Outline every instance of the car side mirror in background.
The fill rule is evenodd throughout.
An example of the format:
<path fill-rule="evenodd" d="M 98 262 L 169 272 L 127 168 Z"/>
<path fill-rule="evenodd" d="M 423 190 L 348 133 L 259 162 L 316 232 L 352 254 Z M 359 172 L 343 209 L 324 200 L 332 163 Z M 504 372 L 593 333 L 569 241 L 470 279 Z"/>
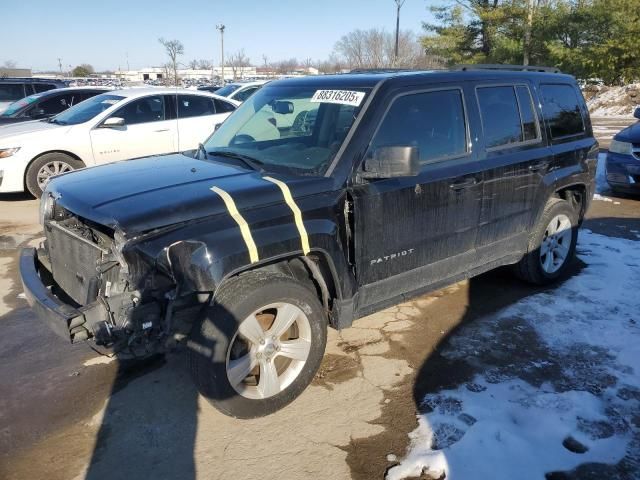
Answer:
<path fill-rule="evenodd" d="M 38 119 L 39 119 L 43 118 L 47 116 L 44 110 L 44 109 L 39 108 L 41 109 L 34 109 L 33 111 L 29 112 L 29 118 Z"/>
<path fill-rule="evenodd" d="M 634 112 L 633 116 L 638 119 L 640 119 L 640 107 L 639 107 L 635 109 Z"/>
<path fill-rule="evenodd" d="M 275 101 L 272 105 L 272 109 L 274 113 L 281 114 L 290 114 L 294 112 L 294 106 L 292 102 L 288 101 Z"/>
<path fill-rule="evenodd" d="M 388 178 L 412 176 L 416 176 L 420 172 L 419 155 L 419 149 L 415 146 L 382 146 L 375 149 L 370 157 L 365 161 L 364 170 L 361 177 L 368 178 Z"/>
<path fill-rule="evenodd" d="M 119 117 L 110 117 L 105 120 L 100 126 L 102 128 L 114 128 L 121 127 L 125 125 L 125 122 L 123 118 Z"/>

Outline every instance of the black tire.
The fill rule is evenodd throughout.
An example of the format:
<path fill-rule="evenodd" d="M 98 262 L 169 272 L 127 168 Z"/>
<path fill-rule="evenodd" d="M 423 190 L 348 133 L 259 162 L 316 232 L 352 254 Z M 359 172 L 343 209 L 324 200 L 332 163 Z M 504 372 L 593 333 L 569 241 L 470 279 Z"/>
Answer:
<path fill-rule="evenodd" d="M 40 198 L 42 194 L 42 189 L 39 184 L 38 179 L 38 172 L 46 165 L 55 162 L 60 162 L 68 166 L 72 170 L 74 170 L 85 167 L 84 163 L 66 154 L 58 152 L 53 152 L 42 155 L 34 160 L 27 169 L 25 176 L 25 184 L 28 191 L 36 198 Z"/>
<path fill-rule="evenodd" d="M 527 253 L 515 267 L 515 274 L 524 281 L 537 285 L 551 284 L 565 275 L 575 256 L 575 250 L 577 242 L 579 218 L 577 212 L 567 201 L 557 198 L 551 198 L 547 203 L 541 216 L 530 236 Z M 566 215 L 571 223 L 571 238 L 568 252 L 562 265 L 553 273 L 546 272 L 542 266 L 540 250 L 547 228 L 552 220 L 559 215 Z"/>
<path fill-rule="evenodd" d="M 217 409 L 226 415 L 238 418 L 253 418 L 268 415 L 284 407 L 298 397 L 312 380 L 320 365 L 325 351 L 327 332 L 327 318 L 315 293 L 299 282 L 283 274 L 260 271 L 240 275 L 228 281 L 220 287 L 213 305 L 208 307 L 202 319 L 194 326 L 189 343 L 189 360 L 192 376 L 200 393 Z M 264 399 L 247 398 L 239 394 L 231 384 L 227 375 L 227 358 L 242 321 L 260 308 L 278 302 L 293 304 L 301 309 L 309 320 L 311 335 L 311 345 L 306 362 L 291 384 L 275 395 Z"/>

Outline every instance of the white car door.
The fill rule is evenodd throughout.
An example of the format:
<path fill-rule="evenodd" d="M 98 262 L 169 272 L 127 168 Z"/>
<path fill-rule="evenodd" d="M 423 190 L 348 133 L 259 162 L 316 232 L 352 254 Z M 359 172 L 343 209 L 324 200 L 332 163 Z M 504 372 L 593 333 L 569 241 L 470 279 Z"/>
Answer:
<path fill-rule="evenodd" d="M 211 134 L 219 124 L 221 124 L 235 107 L 231 103 L 211 97 L 193 94 L 178 94 L 176 97 L 177 102 L 178 124 L 179 152 L 198 148 L 198 143 L 203 143 Z"/>
<path fill-rule="evenodd" d="M 151 155 L 170 153 L 177 150 L 175 141 L 176 129 L 176 120 L 167 120 L 165 113 L 165 95 L 151 95 L 132 100 L 115 111 L 91 130 L 91 141 L 94 158 L 97 164 Z M 124 126 L 104 126 L 105 120 L 112 117 L 124 118 Z"/>

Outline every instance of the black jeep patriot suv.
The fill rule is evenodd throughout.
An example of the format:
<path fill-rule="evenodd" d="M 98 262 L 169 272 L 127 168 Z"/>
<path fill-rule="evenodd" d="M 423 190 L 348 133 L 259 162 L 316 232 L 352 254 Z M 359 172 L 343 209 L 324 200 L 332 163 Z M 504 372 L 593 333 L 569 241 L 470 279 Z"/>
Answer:
<path fill-rule="evenodd" d="M 286 406 L 311 382 L 324 354 L 327 327 L 348 328 L 353 320 L 419 294 L 509 264 L 520 278 L 538 284 L 551 283 L 563 274 L 574 254 L 578 229 L 593 195 L 597 147 L 584 101 L 573 77 L 549 72 L 471 70 L 429 72 L 375 72 L 290 79 L 271 83 L 244 102 L 197 151 L 129 160 L 61 175 L 47 184 L 40 210 L 47 241 L 38 249 L 23 249 L 19 265 L 26 295 L 33 308 L 52 329 L 71 342 L 89 340 L 113 353 L 141 357 L 183 344 L 188 350 L 194 379 L 201 393 L 222 412 L 237 417 L 263 416 Z"/>

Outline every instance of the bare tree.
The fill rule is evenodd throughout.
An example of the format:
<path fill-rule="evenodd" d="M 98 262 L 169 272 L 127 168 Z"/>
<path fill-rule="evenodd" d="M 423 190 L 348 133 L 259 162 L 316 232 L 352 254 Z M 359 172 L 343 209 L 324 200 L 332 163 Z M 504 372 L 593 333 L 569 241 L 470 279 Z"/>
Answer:
<path fill-rule="evenodd" d="M 213 67 L 213 63 L 209 60 L 204 59 L 200 59 L 197 63 L 197 67 L 198 69 L 207 70 L 211 70 Z"/>
<path fill-rule="evenodd" d="M 198 69 L 198 60 L 194 59 L 188 63 L 190 69 L 194 70 Z"/>
<path fill-rule="evenodd" d="M 234 81 L 238 78 L 239 73 L 241 77 L 243 67 L 250 66 L 250 59 L 245 55 L 244 48 L 230 55 L 226 65 L 231 68 Z"/>
<path fill-rule="evenodd" d="M 171 64 L 173 72 L 173 80 L 175 85 L 178 85 L 178 80 L 179 82 L 177 71 L 178 60 L 177 60 L 179 56 L 184 54 L 184 47 L 182 43 L 178 40 L 166 40 L 162 37 L 158 40 L 165 48 L 167 54 L 170 59 Z"/>
<path fill-rule="evenodd" d="M 281 75 L 285 75 L 293 72 L 297 68 L 299 64 L 297 58 L 291 58 L 287 60 L 282 60 L 275 63 L 274 66 L 277 73 Z"/>
<path fill-rule="evenodd" d="M 3 62 L 3 68 L 6 68 L 11 69 L 16 68 L 17 64 L 15 61 L 11 60 L 7 60 Z"/>

